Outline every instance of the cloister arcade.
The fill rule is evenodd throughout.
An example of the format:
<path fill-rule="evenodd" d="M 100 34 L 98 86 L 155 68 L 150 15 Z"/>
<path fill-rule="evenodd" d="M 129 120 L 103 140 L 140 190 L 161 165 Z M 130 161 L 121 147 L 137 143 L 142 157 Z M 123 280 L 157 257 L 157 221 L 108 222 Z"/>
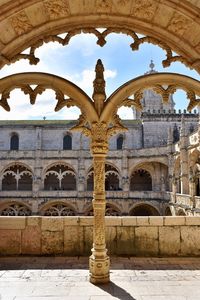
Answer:
<path fill-rule="evenodd" d="M 25 58 L 32 64 L 36 64 L 40 61 L 35 52 L 44 42 L 56 41 L 64 45 L 68 44 L 71 37 L 82 31 L 92 33 L 97 36 L 97 43 L 102 47 L 106 42 L 105 37 L 112 32 L 121 32 L 129 35 L 134 39 L 130 46 L 133 50 L 137 50 L 142 43 L 149 42 L 160 46 L 166 53 L 166 57 L 162 62 L 164 67 L 169 66 L 172 62 L 179 61 L 200 73 L 200 5 L 198 1 L 188 0 L 158 1 L 151 0 L 81 1 L 63 0 L 49 1 L 24 0 L 20 1 L 4 1 L 0 7 L 1 11 L 0 26 L 1 30 L 0 43 L 0 67 Z M 168 101 L 169 95 L 174 93 L 177 88 L 181 88 L 187 93 L 189 100 L 188 111 L 199 104 L 200 88 L 199 81 L 182 75 L 166 73 L 154 74 L 131 80 L 120 87 L 110 97 L 106 98 L 103 63 L 97 62 L 93 98 L 88 97 L 83 91 L 69 81 L 51 74 L 32 73 L 13 75 L 0 80 L 1 106 L 8 111 L 10 110 L 8 100 L 11 90 L 19 88 L 29 95 L 31 104 L 35 103 L 36 97 L 49 87 L 56 92 L 58 102 L 55 108 L 56 111 L 66 106 L 78 106 L 82 113 L 77 124 L 72 130 L 80 130 L 91 138 L 91 152 L 93 157 L 94 173 L 94 197 L 93 201 L 94 221 L 94 240 L 92 252 L 90 259 L 90 280 L 94 283 L 109 282 L 109 269 L 110 263 L 105 244 L 105 211 L 109 211 L 105 201 L 105 160 L 108 150 L 108 139 L 113 135 L 126 129 L 122 124 L 117 114 L 117 109 L 123 105 L 141 107 L 142 90 L 153 87 L 163 97 L 163 101 Z M 2 180 L 2 186 L 9 188 L 7 179 L 9 176 L 11 184 L 10 189 L 20 189 L 31 188 L 32 172 L 19 166 L 15 166 L 6 170 Z M 66 178 L 72 180 L 74 174 L 72 169 L 57 168 L 53 167 L 47 171 L 45 186 L 50 189 L 52 185 L 57 188 L 68 187 Z M 186 194 L 189 187 L 194 190 L 194 176 L 191 177 L 191 184 L 188 186 L 188 173 L 185 150 L 180 146 L 180 160 L 181 192 Z M 141 186 L 141 177 L 146 179 L 146 189 L 153 188 L 153 177 L 149 170 L 135 170 L 135 179 L 132 179 L 131 186 Z M 117 185 L 115 170 L 110 169 L 108 174 Z M 175 186 L 176 177 L 170 168 L 170 175 Z M 47 214 L 52 214 L 59 209 L 54 205 Z M 17 147 L 17 139 L 13 138 L 11 147 Z M 67 139 L 62 147 L 68 147 L 70 143 Z M 140 208 L 135 208 L 131 214 L 137 214 Z M 67 33 L 64 38 L 60 37 L 60 33 Z M 122 144 L 120 139 L 118 145 L 119 149 Z M 30 85 L 36 85 L 34 91 Z M 146 215 L 150 207 L 146 206 Z M 102 33 L 98 28 L 105 28 Z M 66 211 L 62 207 L 58 211 Z M 29 184 L 25 183 L 29 179 Z"/>

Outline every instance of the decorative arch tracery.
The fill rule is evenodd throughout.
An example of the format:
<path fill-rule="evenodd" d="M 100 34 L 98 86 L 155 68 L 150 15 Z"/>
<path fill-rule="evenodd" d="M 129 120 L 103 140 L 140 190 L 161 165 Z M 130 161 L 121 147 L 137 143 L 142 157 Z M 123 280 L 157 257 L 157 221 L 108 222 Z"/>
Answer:
<path fill-rule="evenodd" d="M 131 176 L 130 183 L 130 190 L 133 191 L 152 191 L 152 178 L 150 173 L 144 169 L 139 169 L 135 171 L 134 171 Z"/>
<path fill-rule="evenodd" d="M 73 208 L 66 204 L 62 203 L 55 203 L 57 204 L 52 204 L 52 205 L 45 209 L 45 208 L 41 210 L 41 215 L 48 216 L 75 216 L 76 214 L 75 210 Z"/>
<path fill-rule="evenodd" d="M 76 176 L 75 172 L 72 167 L 69 166 L 65 164 L 56 164 L 47 169 L 47 170 L 44 177 L 44 189 L 47 190 L 76 190 Z"/>
<path fill-rule="evenodd" d="M 31 214 L 31 209 L 26 206 L 22 204 L 18 203 L 13 203 L 9 204 L 9 202 L 6 206 L 5 204 L 1 210 L 0 208 L 0 215 L 3 216 L 30 216 Z"/>
<path fill-rule="evenodd" d="M 160 214 L 156 208 L 150 204 L 142 203 L 136 205 L 131 209 L 129 214 L 132 216 L 159 216 Z"/>
<path fill-rule="evenodd" d="M 2 190 L 8 191 L 11 190 L 32 190 L 32 186 L 33 178 L 32 172 L 26 167 L 22 164 L 16 164 L 10 166 L 6 169 L 4 171 L 2 175 Z"/>

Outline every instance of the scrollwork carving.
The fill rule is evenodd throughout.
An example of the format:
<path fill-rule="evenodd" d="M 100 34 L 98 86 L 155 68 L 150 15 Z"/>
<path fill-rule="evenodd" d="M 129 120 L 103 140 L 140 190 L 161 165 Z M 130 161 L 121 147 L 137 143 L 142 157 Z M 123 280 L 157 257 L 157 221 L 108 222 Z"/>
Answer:
<path fill-rule="evenodd" d="M 95 232 L 94 241 L 95 245 L 101 245 L 105 244 L 105 223 L 103 222 L 104 218 L 105 212 L 102 208 L 102 210 L 97 209 L 95 210 L 94 211 L 95 228 Z"/>
<path fill-rule="evenodd" d="M 94 191 L 98 193 L 101 193 L 105 191 L 105 162 L 104 160 L 100 161 L 96 161 L 94 158 Z"/>

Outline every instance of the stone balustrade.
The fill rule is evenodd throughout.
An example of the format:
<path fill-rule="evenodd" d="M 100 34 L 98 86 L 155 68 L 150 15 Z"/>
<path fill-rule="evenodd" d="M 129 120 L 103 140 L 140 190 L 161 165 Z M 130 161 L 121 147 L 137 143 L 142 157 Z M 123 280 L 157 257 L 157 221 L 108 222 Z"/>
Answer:
<path fill-rule="evenodd" d="M 106 217 L 106 242 L 108 250 L 111 255 L 142 256 L 200 256 L 200 217 L 187 217 L 183 216 L 175 217 L 160 217 L 152 216 L 150 217 Z M 1 256 L 5 255 L 56 255 L 79 256 L 90 255 L 92 245 L 93 217 L 0 217 L 0 252 Z"/>

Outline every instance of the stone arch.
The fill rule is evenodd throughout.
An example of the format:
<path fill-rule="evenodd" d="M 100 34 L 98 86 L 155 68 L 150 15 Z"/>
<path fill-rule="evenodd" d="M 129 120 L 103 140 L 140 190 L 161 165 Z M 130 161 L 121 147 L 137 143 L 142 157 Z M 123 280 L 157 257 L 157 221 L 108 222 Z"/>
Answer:
<path fill-rule="evenodd" d="M 164 215 L 167 216 L 172 216 L 172 212 L 171 211 L 170 206 L 167 206 L 165 209 Z"/>
<path fill-rule="evenodd" d="M 186 214 L 184 210 L 183 209 L 179 209 L 177 212 L 177 216 L 186 216 Z"/>
<path fill-rule="evenodd" d="M 154 88 L 159 86 L 158 93 L 165 97 L 166 97 L 165 90 L 163 90 L 162 86 L 173 86 L 174 88 L 181 89 L 187 92 L 192 89 L 195 95 L 200 95 L 200 86 L 199 81 L 187 76 L 174 73 L 154 73 L 156 74 L 151 74 L 143 76 L 138 77 L 127 82 L 121 86 L 109 96 L 107 100 L 107 104 L 104 109 L 101 115 L 101 121 L 105 121 L 110 123 L 113 115 L 117 107 L 123 106 L 123 101 L 127 100 L 132 95 L 138 94 L 137 99 L 132 104 L 141 107 L 140 101 L 143 96 L 139 97 L 139 93 L 142 93 L 143 90 Z M 191 100 L 188 106 L 188 110 L 191 110 L 197 103 L 193 104 Z M 169 95 L 168 93 L 168 97 L 165 99 L 168 99 Z"/>
<path fill-rule="evenodd" d="M 69 38 L 86 27 L 94 32 L 96 28 L 109 28 L 111 32 L 124 32 L 128 34 L 133 30 L 141 34 L 147 35 L 146 41 L 156 44 L 166 43 L 169 53 L 165 65 L 168 66 L 173 60 L 170 48 L 175 51 L 180 55 L 179 60 L 199 70 L 199 48 L 200 40 L 198 32 L 199 24 L 200 7 L 198 3 L 191 0 L 184 0 L 180 3 L 178 0 L 161 2 L 155 0 L 148 2 L 134 0 L 130 1 L 119 0 L 117 3 L 111 1 L 103 2 L 101 1 L 81 2 L 77 0 L 71 1 L 65 1 L 59 0 L 55 2 L 53 1 L 22 1 L 15 3 L 7 0 L 0 6 L 1 12 L 1 20 L 0 27 L 2 28 L 0 42 L 0 49 L 2 54 L 1 61 L 1 65 L 13 60 L 19 59 L 21 52 L 32 45 L 36 45 L 43 38 L 46 43 L 51 36 L 66 32 L 71 32 Z M 29 61 L 33 64 L 38 63 L 31 51 Z M 102 46 L 106 42 L 103 36 L 97 43 Z M 64 40 L 62 44 L 66 45 L 69 40 Z M 139 47 L 137 42 L 137 47 L 133 44 L 132 49 Z M 37 18 L 33 17 L 37 12 Z M 10 34 L 6 34 L 9 30 Z"/>
<path fill-rule="evenodd" d="M 39 211 L 39 214 L 45 216 L 73 216 L 77 215 L 76 209 L 70 204 L 65 202 L 57 201 L 52 201 L 54 202 L 49 202 L 49 203 L 42 206 Z"/>
<path fill-rule="evenodd" d="M 11 164 L 5 168 L 4 169 L 1 176 L 2 184 L 2 190 L 8 191 L 13 190 L 32 190 L 33 176 L 31 170 L 22 163 L 13 163 L 15 164 Z"/>
<path fill-rule="evenodd" d="M 152 191 L 152 178 L 150 173 L 144 169 L 141 168 L 136 170 L 132 173 L 132 175 L 130 179 L 130 190 L 133 191 Z"/>
<path fill-rule="evenodd" d="M 134 216 L 159 216 L 160 214 L 157 208 L 151 204 L 144 203 L 140 203 L 135 205 L 129 210 L 129 215 Z"/>
<path fill-rule="evenodd" d="M 167 179 L 168 175 L 168 166 L 163 161 L 157 160 L 142 160 L 137 163 L 137 164 L 132 166 L 130 169 L 129 176 L 130 180 L 129 185 L 130 183 L 130 190 L 136 190 L 134 187 L 134 183 L 138 185 L 140 181 L 141 188 L 138 187 L 140 191 L 148 190 L 159 191 L 164 191 L 168 190 L 168 188 L 169 184 Z M 145 175 L 146 172 L 146 177 L 142 176 L 140 175 Z M 138 182 L 134 181 L 134 180 L 138 179 Z M 158 177 L 158 173 L 159 171 L 159 175 Z"/>
<path fill-rule="evenodd" d="M 69 165 L 65 163 L 54 163 L 47 167 L 44 173 L 44 190 L 76 190 L 76 174 L 73 168 Z"/>
<path fill-rule="evenodd" d="M 64 107 L 76 106 L 79 107 L 82 112 L 87 114 L 88 121 L 92 123 L 93 122 L 98 121 L 98 116 L 92 101 L 86 93 L 77 86 L 68 80 L 52 74 L 43 73 L 35 72 L 26 72 L 28 73 L 23 73 L 11 75 L 3 78 L 0 82 L 0 93 L 5 96 L 3 101 L 0 103 L 5 110 L 10 111 L 10 107 L 7 101 L 9 95 L 12 90 L 20 88 L 24 93 L 29 95 L 31 104 L 34 104 L 36 100 L 38 94 L 40 94 L 47 89 L 53 90 L 57 94 L 56 98 L 58 101 L 54 111 L 58 111 Z M 31 85 L 36 85 L 34 91 L 31 87 Z M 65 94 L 69 98 L 65 99 Z"/>
<path fill-rule="evenodd" d="M 0 207 L 0 215 L 3 216 L 30 216 L 32 214 L 31 207 L 26 204 L 25 204 L 21 202 L 16 201 L 12 201 L 12 202 L 3 203 Z"/>

